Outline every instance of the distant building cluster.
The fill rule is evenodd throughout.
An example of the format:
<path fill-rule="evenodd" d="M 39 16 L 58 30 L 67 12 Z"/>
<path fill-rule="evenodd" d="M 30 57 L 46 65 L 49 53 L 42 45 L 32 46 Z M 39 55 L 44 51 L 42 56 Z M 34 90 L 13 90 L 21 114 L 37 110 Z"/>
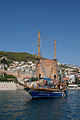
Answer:
<path fill-rule="evenodd" d="M 21 80 L 22 80 L 29 77 L 34 77 L 36 73 L 36 63 L 32 62 L 34 61 L 28 60 L 27 62 L 23 61 L 19 62 L 18 61 L 14 61 L 11 63 L 10 64 L 10 65 L 5 64 L 0 62 L 0 75 L 3 75 L 4 73 L 11 74 L 15 76 Z M 58 62 L 58 74 L 61 75 L 62 80 L 68 81 L 70 83 L 75 83 L 75 79 L 78 78 L 80 81 L 80 67 L 77 65 L 73 65 L 63 64 Z M 6 62 L 8 60 L 7 57 L 2 57 L 1 59 L 0 57 L 0 61 L 5 58 Z M 49 75 L 50 77 L 50 74 Z"/>
<path fill-rule="evenodd" d="M 66 64 L 58 63 L 58 66 L 61 72 L 61 74 L 63 78 L 63 80 L 66 80 L 70 83 L 75 83 L 76 78 L 78 78 L 80 81 L 80 67 L 77 65 L 70 65 Z"/>

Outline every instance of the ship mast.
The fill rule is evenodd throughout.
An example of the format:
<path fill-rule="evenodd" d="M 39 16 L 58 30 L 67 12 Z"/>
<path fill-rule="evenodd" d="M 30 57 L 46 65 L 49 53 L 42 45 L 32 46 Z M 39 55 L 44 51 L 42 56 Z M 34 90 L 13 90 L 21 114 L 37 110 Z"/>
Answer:
<path fill-rule="evenodd" d="M 54 59 L 56 59 L 56 40 L 54 40 Z"/>
<path fill-rule="evenodd" d="M 57 65 L 56 52 L 56 40 L 54 40 L 54 58 L 55 62 L 54 73 L 54 77 L 56 80 L 57 82 L 57 76 L 58 78 L 57 73 Z"/>
<path fill-rule="evenodd" d="M 40 62 L 39 64 L 40 60 L 40 30 L 38 33 L 38 80 L 39 82 L 39 78 L 40 66 Z"/>

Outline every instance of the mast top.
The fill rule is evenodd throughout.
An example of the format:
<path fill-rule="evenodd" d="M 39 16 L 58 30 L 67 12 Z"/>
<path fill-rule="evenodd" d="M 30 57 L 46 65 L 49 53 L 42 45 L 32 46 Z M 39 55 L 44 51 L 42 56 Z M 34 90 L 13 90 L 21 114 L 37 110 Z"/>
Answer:
<path fill-rule="evenodd" d="M 40 58 L 40 30 L 38 33 L 38 58 Z"/>
<path fill-rule="evenodd" d="M 56 40 L 54 40 L 54 59 L 56 59 Z"/>

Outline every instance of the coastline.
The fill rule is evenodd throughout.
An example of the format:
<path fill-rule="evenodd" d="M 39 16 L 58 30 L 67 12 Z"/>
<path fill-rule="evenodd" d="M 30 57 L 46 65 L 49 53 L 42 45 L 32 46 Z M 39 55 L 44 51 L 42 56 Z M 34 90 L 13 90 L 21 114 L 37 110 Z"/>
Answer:
<path fill-rule="evenodd" d="M 24 89 L 24 87 L 20 85 L 15 83 L 16 82 L 0 82 L 0 90 L 13 90 Z"/>

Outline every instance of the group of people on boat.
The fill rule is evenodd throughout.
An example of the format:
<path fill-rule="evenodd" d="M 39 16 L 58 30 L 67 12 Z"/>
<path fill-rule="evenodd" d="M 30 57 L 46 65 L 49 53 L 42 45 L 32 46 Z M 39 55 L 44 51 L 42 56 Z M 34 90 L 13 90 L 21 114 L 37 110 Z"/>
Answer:
<path fill-rule="evenodd" d="M 36 81 L 36 84 L 30 84 L 28 87 L 26 83 L 26 87 L 33 88 L 46 88 L 57 89 L 62 90 L 67 88 L 67 85 L 64 83 L 59 83 L 51 81 L 43 80 L 39 80 L 41 81 Z"/>

